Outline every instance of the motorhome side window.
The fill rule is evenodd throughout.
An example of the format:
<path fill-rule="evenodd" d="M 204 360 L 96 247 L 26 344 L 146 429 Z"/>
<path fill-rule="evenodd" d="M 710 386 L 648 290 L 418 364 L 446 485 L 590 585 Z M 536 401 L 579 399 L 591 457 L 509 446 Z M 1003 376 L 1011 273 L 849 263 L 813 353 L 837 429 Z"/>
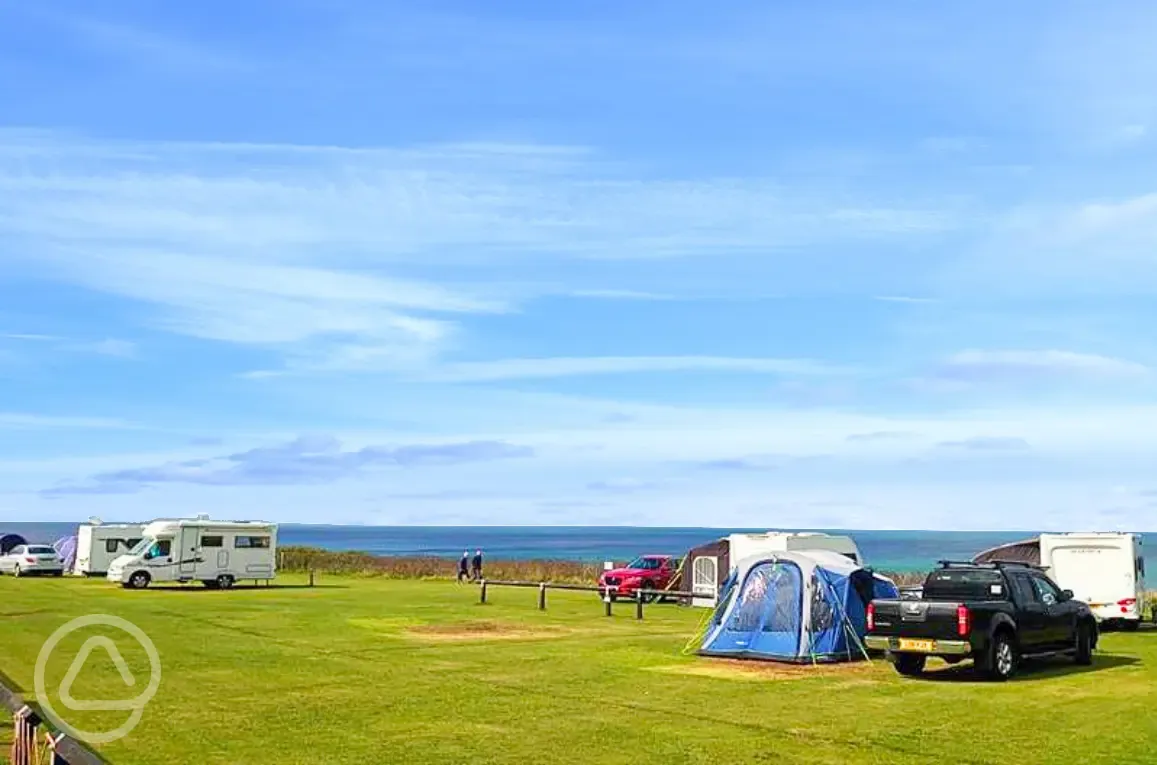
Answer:
<path fill-rule="evenodd" d="M 129 538 L 125 543 L 126 547 L 130 550 L 138 545 L 142 541 L 141 538 Z"/>
<path fill-rule="evenodd" d="M 112 538 L 107 539 L 105 544 L 107 553 L 116 553 L 119 547 L 123 540 Z"/>
<path fill-rule="evenodd" d="M 202 539 L 202 547 L 218 548 L 223 547 L 223 536 L 204 536 Z"/>
<path fill-rule="evenodd" d="M 234 548 L 270 548 L 270 537 L 266 536 L 239 536 L 235 538 Z"/>

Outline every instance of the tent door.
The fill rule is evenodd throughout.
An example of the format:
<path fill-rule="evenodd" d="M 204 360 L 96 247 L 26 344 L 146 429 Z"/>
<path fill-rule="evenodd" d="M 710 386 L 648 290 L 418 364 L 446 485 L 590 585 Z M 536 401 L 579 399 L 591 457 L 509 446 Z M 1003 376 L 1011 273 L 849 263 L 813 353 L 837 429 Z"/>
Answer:
<path fill-rule="evenodd" d="M 719 590 L 718 567 L 718 557 L 712 556 L 703 556 L 694 559 L 692 569 L 692 591 L 694 595 L 692 599 L 692 605 L 698 607 L 712 607 L 716 604 Z"/>

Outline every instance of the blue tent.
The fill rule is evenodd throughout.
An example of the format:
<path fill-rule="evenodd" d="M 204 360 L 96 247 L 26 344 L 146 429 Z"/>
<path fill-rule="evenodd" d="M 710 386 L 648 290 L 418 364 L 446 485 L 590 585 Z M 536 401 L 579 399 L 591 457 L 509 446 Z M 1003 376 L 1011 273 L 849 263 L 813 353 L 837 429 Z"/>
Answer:
<path fill-rule="evenodd" d="M 866 629 L 866 606 L 874 598 L 898 598 L 898 590 L 890 580 L 875 574 L 838 553 L 817 550 L 760 554 L 739 562 L 732 571 L 699 651 L 700 655 L 766 659 L 791 662 L 822 662 L 855 660 L 867 656 L 862 642 Z"/>

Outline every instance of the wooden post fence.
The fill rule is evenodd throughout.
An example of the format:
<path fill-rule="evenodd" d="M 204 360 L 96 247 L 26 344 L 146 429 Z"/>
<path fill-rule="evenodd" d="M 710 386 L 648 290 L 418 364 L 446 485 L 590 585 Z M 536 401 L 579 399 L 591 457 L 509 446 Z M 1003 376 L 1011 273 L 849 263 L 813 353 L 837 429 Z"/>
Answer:
<path fill-rule="evenodd" d="M 6 761 L 11 765 L 107 765 L 107 761 L 78 741 L 63 733 L 53 733 L 38 712 L 23 701 L 19 693 L 0 682 L 0 706 L 12 714 L 13 726 L 13 742 Z"/>
<path fill-rule="evenodd" d="M 604 604 L 606 616 L 613 617 L 613 606 L 615 599 L 612 586 L 610 593 L 598 586 L 542 582 L 488 580 L 483 578 L 480 583 L 480 605 L 489 603 L 490 587 L 532 588 L 537 589 L 537 602 L 538 610 L 545 611 L 547 607 L 547 591 L 551 589 L 599 593 Z M 653 602 L 663 598 L 673 598 L 679 600 L 688 600 L 696 595 L 691 592 L 656 590 L 640 590 L 635 593 L 636 620 L 644 620 L 644 607 L 650 598 Z"/>

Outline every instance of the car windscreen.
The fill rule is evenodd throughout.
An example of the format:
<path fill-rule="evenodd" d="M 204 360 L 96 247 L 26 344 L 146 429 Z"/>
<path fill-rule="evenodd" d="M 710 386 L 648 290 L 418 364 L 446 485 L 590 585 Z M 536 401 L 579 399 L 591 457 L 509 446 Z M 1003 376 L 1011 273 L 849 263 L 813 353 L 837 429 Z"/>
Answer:
<path fill-rule="evenodd" d="M 652 558 L 639 558 L 629 563 L 628 568 L 633 569 L 648 570 L 652 570 L 661 568 L 662 562 L 660 559 Z"/>
<path fill-rule="evenodd" d="M 969 570 L 945 569 L 932 572 L 926 579 L 923 589 L 922 597 L 926 600 L 1002 600 L 1007 598 L 1002 575 L 998 571 L 979 569 Z"/>

